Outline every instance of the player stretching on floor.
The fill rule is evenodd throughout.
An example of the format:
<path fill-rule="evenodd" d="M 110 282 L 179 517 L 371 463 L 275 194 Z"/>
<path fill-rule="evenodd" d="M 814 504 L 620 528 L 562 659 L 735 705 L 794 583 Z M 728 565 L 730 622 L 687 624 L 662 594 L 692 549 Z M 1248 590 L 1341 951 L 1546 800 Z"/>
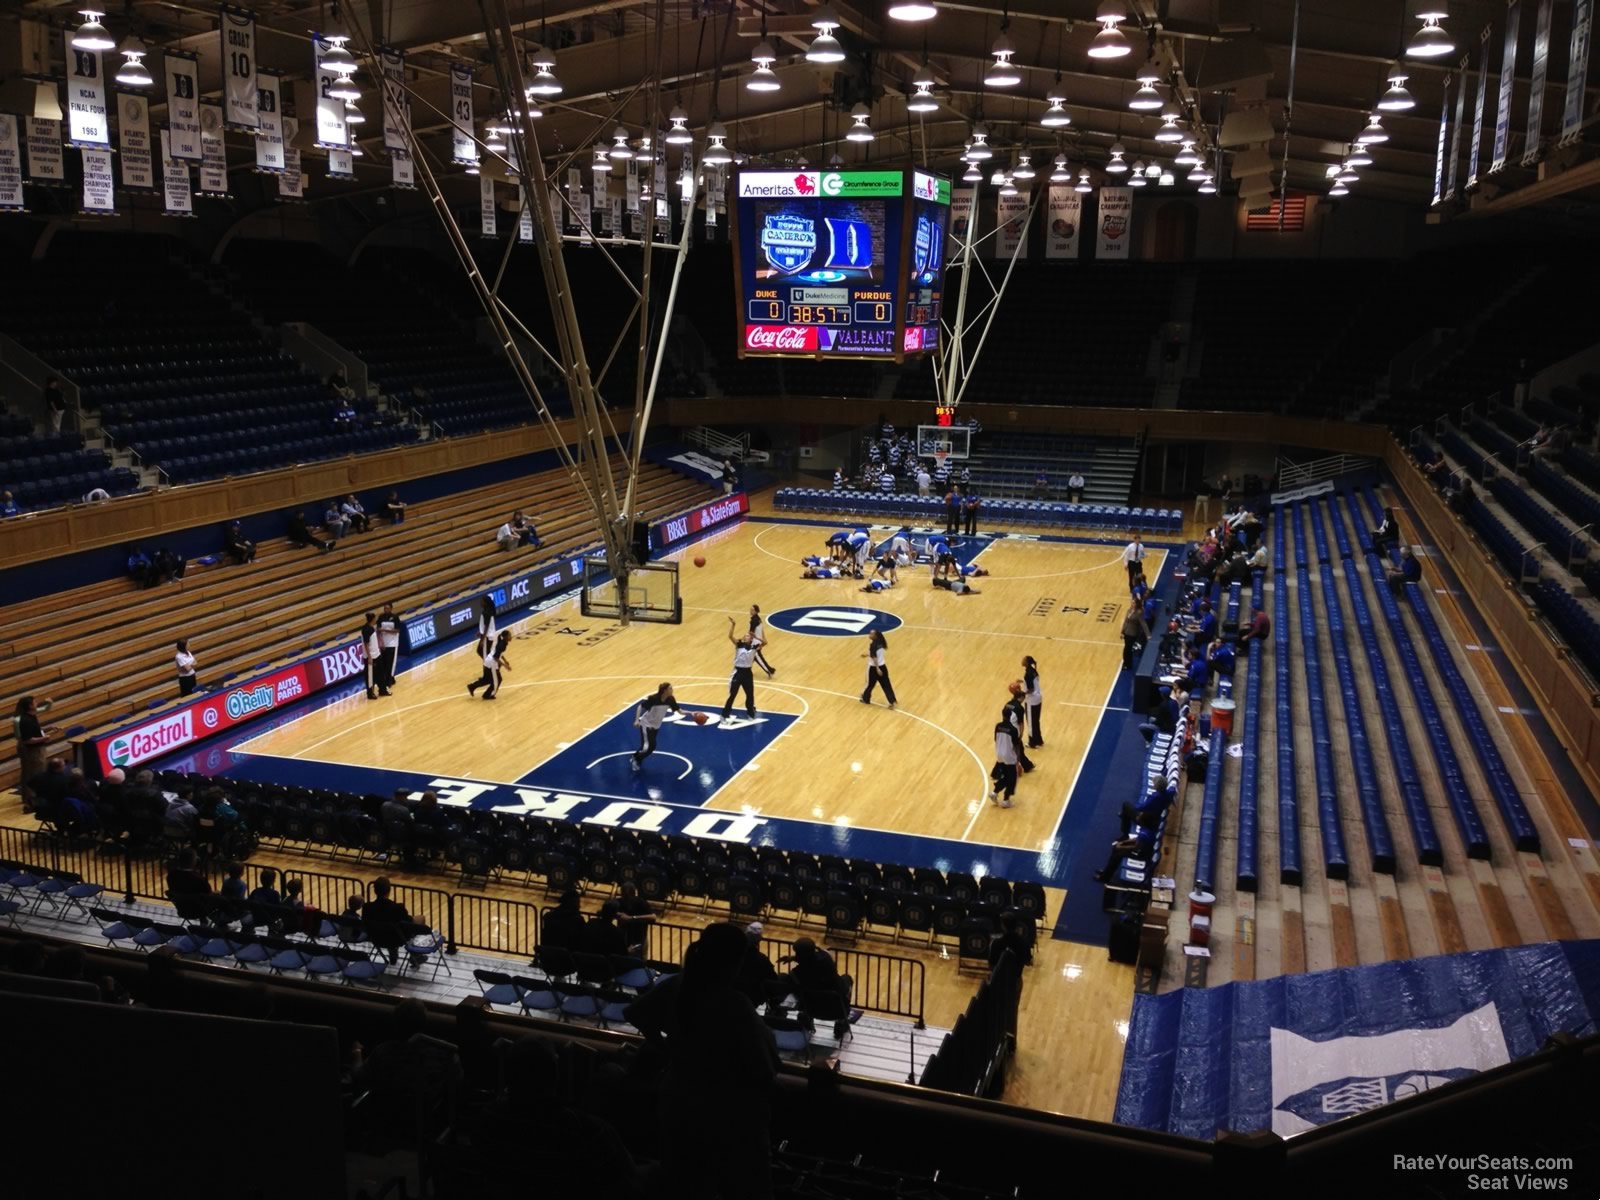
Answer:
<path fill-rule="evenodd" d="M 848 573 L 846 569 L 838 566 L 829 566 L 823 565 L 823 560 L 817 556 L 808 556 L 800 560 L 803 571 L 801 578 L 806 579 L 837 579 L 846 577 Z"/>
<path fill-rule="evenodd" d="M 633 725 L 640 730 L 640 748 L 629 758 L 632 771 L 639 771 L 642 763 L 655 749 L 659 730 L 669 711 L 674 713 L 681 712 L 670 682 L 662 682 L 654 694 L 643 699 L 638 704 Z"/>
<path fill-rule="evenodd" d="M 742 689 L 745 697 L 747 716 L 753 720 L 757 715 L 753 694 L 753 663 L 756 651 L 748 634 L 742 637 L 734 635 L 734 618 L 729 617 L 730 629 L 728 636 L 735 649 L 732 675 L 730 679 L 730 690 L 721 715 L 723 722 L 729 719 L 736 694 Z"/>

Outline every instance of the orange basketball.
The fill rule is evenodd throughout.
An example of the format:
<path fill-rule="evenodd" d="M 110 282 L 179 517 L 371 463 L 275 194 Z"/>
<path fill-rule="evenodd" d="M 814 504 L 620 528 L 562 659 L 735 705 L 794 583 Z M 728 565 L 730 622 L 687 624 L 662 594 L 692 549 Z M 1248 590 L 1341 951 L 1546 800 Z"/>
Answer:
<path fill-rule="evenodd" d="M 696 725 L 703 725 L 707 723 L 708 717 L 706 713 L 697 711 L 693 713 L 692 719 Z"/>
<path fill-rule="evenodd" d="M 697 568 L 706 566 L 706 560 L 704 556 L 696 555 L 692 561 Z"/>

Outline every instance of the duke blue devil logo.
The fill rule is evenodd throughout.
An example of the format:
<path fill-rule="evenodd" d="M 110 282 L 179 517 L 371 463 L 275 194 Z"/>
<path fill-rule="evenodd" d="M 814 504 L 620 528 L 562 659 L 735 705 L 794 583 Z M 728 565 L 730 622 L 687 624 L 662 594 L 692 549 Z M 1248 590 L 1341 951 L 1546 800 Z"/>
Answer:
<path fill-rule="evenodd" d="M 803 269 L 809 264 L 817 246 L 815 221 L 797 214 L 780 212 L 766 215 L 759 240 L 767 262 L 780 273 L 793 274 Z"/>
<path fill-rule="evenodd" d="M 872 630 L 887 632 L 901 626 L 901 618 L 893 614 L 860 607 L 824 606 L 783 609 L 769 614 L 767 623 L 777 629 L 816 636 L 835 637 L 861 636 Z"/>
<path fill-rule="evenodd" d="M 1323 1083 L 1286 1098 L 1277 1107 L 1315 1125 L 1320 1125 L 1426 1091 L 1478 1073 L 1469 1068 L 1446 1068 L 1427 1071 L 1409 1071 L 1387 1076 L 1349 1076 Z"/>

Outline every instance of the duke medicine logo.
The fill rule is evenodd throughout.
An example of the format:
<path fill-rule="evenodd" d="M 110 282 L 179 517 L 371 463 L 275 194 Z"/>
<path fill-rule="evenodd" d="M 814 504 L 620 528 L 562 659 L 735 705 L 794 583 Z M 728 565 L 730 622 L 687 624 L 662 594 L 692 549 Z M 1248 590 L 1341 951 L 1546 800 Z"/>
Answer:
<path fill-rule="evenodd" d="M 864 608 L 839 606 L 816 606 L 784 609 L 770 614 L 767 619 L 769 625 L 777 629 L 814 636 L 835 637 L 860 636 L 874 630 L 887 632 L 900 626 L 903 622 L 897 615 Z"/>

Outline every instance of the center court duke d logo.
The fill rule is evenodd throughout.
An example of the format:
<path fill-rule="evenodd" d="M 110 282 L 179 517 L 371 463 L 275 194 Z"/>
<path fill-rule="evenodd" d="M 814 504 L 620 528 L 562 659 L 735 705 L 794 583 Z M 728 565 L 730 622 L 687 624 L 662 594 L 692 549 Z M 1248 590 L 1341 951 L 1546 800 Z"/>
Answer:
<path fill-rule="evenodd" d="M 885 633 L 899 627 L 903 622 L 897 615 L 865 608 L 823 605 L 782 609 L 767 616 L 767 623 L 774 628 L 791 632 L 828 637 L 859 636 L 875 630 Z"/>

